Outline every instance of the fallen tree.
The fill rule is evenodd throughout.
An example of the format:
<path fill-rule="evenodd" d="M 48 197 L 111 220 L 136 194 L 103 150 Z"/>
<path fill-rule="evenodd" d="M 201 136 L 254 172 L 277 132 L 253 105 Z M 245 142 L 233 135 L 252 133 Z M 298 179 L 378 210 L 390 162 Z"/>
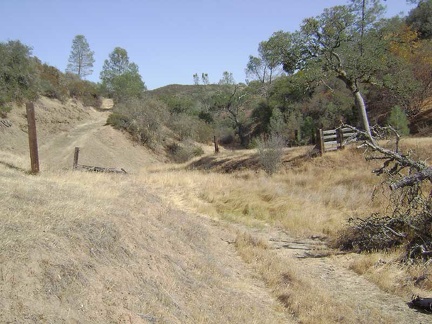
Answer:
<path fill-rule="evenodd" d="M 350 140 L 361 140 L 359 147 L 365 149 L 365 158 L 370 161 L 382 161 L 381 165 L 372 171 L 377 175 L 385 177 L 384 183 L 390 190 L 389 208 L 390 212 L 386 215 L 376 213 L 366 218 L 350 218 L 347 227 L 342 232 L 337 241 L 336 245 L 343 250 L 351 250 L 359 252 L 366 251 L 386 250 L 398 246 L 405 246 L 406 250 L 404 259 L 428 259 L 432 257 L 432 186 L 432 167 L 421 161 L 412 157 L 412 152 L 402 152 L 399 147 L 400 137 L 396 130 L 391 127 L 373 127 L 374 139 L 366 133 L 351 126 L 343 125 L 352 129 L 354 134 Z M 389 136 L 393 137 L 393 148 L 387 148 L 380 144 L 380 139 L 389 139 Z"/>

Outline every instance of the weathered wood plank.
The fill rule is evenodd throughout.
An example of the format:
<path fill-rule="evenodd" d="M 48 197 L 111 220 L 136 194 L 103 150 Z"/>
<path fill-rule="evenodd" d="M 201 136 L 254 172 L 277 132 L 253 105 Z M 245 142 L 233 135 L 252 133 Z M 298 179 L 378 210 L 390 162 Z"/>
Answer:
<path fill-rule="evenodd" d="M 335 145 L 336 146 L 338 145 L 338 141 L 328 141 L 324 142 L 324 145 L 327 146 Z"/>
<path fill-rule="evenodd" d="M 126 170 L 125 170 L 122 168 L 109 168 L 94 166 L 81 165 L 77 165 L 76 170 L 81 170 L 93 172 L 113 173 L 116 173 L 127 174 Z"/>
<path fill-rule="evenodd" d="M 323 135 L 336 134 L 336 130 L 325 130 L 324 132 L 323 130 Z"/>
<path fill-rule="evenodd" d="M 26 110 L 28 126 L 28 131 L 29 145 L 31 165 L 31 172 L 35 174 L 39 172 L 39 160 L 38 151 L 37 134 L 36 127 L 35 110 L 33 101 L 26 104 Z"/>
<path fill-rule="evenodd" d="M 324 135 L 323 137 L 324 141 L 328 140 L 329 139 L 335 139 L 337 138 L 337 134 L 332 134 L 330 135 Z"/>

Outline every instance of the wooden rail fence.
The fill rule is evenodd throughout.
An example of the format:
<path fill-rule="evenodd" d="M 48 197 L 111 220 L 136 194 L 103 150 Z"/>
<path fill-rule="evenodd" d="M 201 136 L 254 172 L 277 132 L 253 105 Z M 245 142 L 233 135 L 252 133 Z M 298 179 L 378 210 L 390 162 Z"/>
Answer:
<path fill-rule="evenodd" d="M 73 170 L 81 170 L 94 172 L 115 173 L 127 174 L 126 170 L 122 168 L 109 168 L 96 166 L 92 166 L 82 165 L 78 163 L 80 150 L 79 147 L 75 147 L 73 165 Z"/>
<path fill-rule="evenodd" d="M 343 149 L 349 140 L 351 140 L 357 135 L 351 128 L 345 127 L 335 129 L 331 130 L 327 130 L 317 129 L 317 147 L 319 151 L 320 155 L 324 154 L 325 152 Z"/>

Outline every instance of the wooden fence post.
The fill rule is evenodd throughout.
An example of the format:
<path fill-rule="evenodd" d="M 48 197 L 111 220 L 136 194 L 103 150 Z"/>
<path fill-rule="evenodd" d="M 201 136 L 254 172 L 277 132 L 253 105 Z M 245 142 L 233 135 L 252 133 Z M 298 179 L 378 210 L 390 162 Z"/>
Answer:
<path fill-rule="evenodd" d="M 319 150 L 321 157 L 324 153 L 324 145 L 323 130 L 321 129 L 317 129 L 317 146 Z"/>
<path fill-rule="evenodd" d="M 214 141 L 215 153 L 219 153 L 219 148 L 216 136 L 214 136 Z"/>
<path fill-rule="evenodd" d="M 28 126 L 29 146 L 30 151 L 31 169 L 31 173 L 35 174 L 39 172 L 39 163 L 38 150 L 37 137 L 36 126 L 34 106 L 34 102 L 27 102 L 26 105 L 26 110 Z"/>
<path fill-rule="evenodd" d="M 337 140 L 339 145 L 339 149 L 344 149 L 343 140 L 344 142 L 344 137 L 342 128 L 337 128 L 339 129 L 336 129 L 337 136 Z"/>
<path fill-rule="evenodd" d="M 73 165 L 73 169 L 77 169 L 78 165 L 79 153 L 79 149 L 80 151 L 79 147 L 75 147 L 74 158 Z"/>

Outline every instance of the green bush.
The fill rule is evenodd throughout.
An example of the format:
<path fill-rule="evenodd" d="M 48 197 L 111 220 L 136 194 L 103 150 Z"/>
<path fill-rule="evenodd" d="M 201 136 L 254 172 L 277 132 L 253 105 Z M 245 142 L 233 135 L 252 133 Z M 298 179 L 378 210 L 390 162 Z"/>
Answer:
<path fill-rule="evenodd" d="M 114 125 L 119 128 L 124 129 L 136 138 L 136 140 L 154 149 L 162 142 L 163 134 L 163 128 L 164 124 L 169 118 L 169 114 L 166 105 L 163 103 L 154 99 L 149 98 L 137 99 L 139 98 L 134 98 L 122 102 L 116 105 L 109 119 L 109 124 Z"/>
<path fill-rule="evenodd" d="M 403 136 L 409 135 L 410 132 L 409 127 L 409 121 L 403 109 L 399 106 L 394 106 L 388 119 L 388 124 L 395 128 L 397 132 L 401 135 L 405 135 Z"/>
<path fill-rule="evenodd" d="M 126 116 L 117 112 L 112 112 L 114 113 L 111 113 L 107 120 L 107 124 L 112 126 L 117 129 L 124 129 L 124 130 L 128 129 L 128 128 L 130 124 L 131 123 L 129 118 Z"/>
<path fill-rule="evenodd" d="M 283 151 L 283 140 L 278 136 L 270 136 L 270 138 L 263 140 L 258 139 L 256 142 L 257 143 L 257 147 L 259 158 L 260 163 L 262 167 L 267 174 L 271 175 L 278 171 L 282 161 Z"/>
<path fill-rule="evenodd" d="M 64 79 L 63 73 L 56 68 L 48 65 L 47 64 L 43 64 L 38 61 L 37 62 L 39 73 L 39 90 L 41 95 L 51 98 L 57 99 L 63 101 L 68 95 L 68 90 L 65 84 Z"/>
<path fill-rule="evenodd" d="M 100 92 L 98 87 L 95 83 L 85 80 L 81 80 L 77 75 L 70 73 L 66 73 L 65 80 L 66 86 L 69 92 L 70 97 L 73 97 L 81 100 L 85 106 L 91 106 L 99 109 L 101 103 L 100 96 Z"/>
<path fill-rule="evenodd" d="M 0 43 L 0 106 L 4 107 L 13 102 L 20 103 L 37 98 L 38 90 L 36 67 L 35 61 L 32 57 L 31 48 L 23 44 L 19 41 L 9 41 L 6 43 Z M 5 113 L 7 109 L 3 108 L 3 113 Z"/>
<path fill-rule="evenodd" d="M 212 127 L 208 124 L 202 120 L 197 117 L 184 114 L 175 114 L 171 116 L 168 126 L 177 136 L 181 141 L 190 139 L 199 142 L 203 143 L 207 143 L 212 140 L 214 132 Z"/>
<path fill-rule="evenodd" d="M 201 147 L 191 144 L 193 143 L 188 142 L 184 142 L 181 144 L 174 143 L 168 146 L 167 149 L 169 155 L 174 162 L 179 163 L 183 163 L 197 156 L 203 155 L 204 153 L 203 149 Z"/>

